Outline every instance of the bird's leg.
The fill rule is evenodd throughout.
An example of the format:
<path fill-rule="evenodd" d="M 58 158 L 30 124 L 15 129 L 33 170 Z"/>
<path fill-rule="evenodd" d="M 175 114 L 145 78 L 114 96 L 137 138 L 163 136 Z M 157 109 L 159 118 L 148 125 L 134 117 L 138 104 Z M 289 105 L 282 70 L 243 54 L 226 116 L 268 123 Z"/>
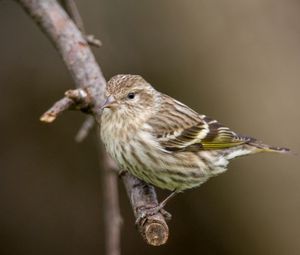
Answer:
<path fill-rule="evenodd" d="M 170 220 L 171 218 L 171 214 L 167 212 L 164 208 L 168 201 L 175 196 L 178 192 L 175 190 L 169 195 L 158 205 L 154 207 L 148 208 L 141 208 L 142 211 L 140 215 L 136 220 L 136 224 L 138 224 L 142 221 L 146 219 L 147 216 L 151 216 L 159 212 L 167 219 L 165 220 Z"/>
<path fill-rule="evenodd" d="M 158 206 L 160 209 L 160 210 L 164 208 L 168 201 L 172 199 L 178 192 L 175 190 L 165 198 Z"/>

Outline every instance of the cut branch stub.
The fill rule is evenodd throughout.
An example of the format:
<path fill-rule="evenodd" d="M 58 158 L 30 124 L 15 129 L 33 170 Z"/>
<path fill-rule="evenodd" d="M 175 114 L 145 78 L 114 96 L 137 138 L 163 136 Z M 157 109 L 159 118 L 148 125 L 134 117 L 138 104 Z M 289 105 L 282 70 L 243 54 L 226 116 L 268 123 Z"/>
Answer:
<path fill-rule="evenodd" d="M 155 191 L 154 187 L 137 178 L 133 176 L 127 172 L 123 172 L 121 176 L 125 185 L 136 219 L 137 219 L 136 224 L 142 236 L 147 243 L 151 245 L 158 246 L 165 244 L 167 242 L 169 235 L 169 229 L 165 219 L 170 218 L 170 214 L 166 212 L 162 215 L 161 211 L 154 213 L 150 215 L 148 213 L 151 208 L 158 206 L 158 202 Z M 168 217 L 164 216 L 168 214 Z"/>
<path fill-rule="evenodd" d="M 93 35 L 91 34 L 87 35 L 85 37 L 88 43 L 93 46 L 97 47 L 101 47 L 102 46 L 102 42 Z"/>
<path fill-rule="evenodd" d="M 52 122 L 61 114 L 65 111 L 67 110 L 74 109 L 81 110 L 85 112 L 87 112 L 91 111 L 92 106 L 92 102 L 90 97 L 88 93 L 83 89 L 77 89 L 73 90 L 69 90 L 65 92 L 65 97 L 56 102 L 55 104 L 40 117 L 40 121 L 47 123 L 51 123 Z"/>
<path fill-rule="evenodd" d="M 165 244 L 167 242 L 169 235 L 169 229 L 164 217 L 161 213 L 157 213 L 157 214 L 146 216 L 145 219 L 141 220 L 141 222 L 137 224 L 139 231 L 144 239 L 149 245 L 158 246 Z"/>
<path fill-rule="evenodd" d="M 74 102 L 72 99 L 65 97 L 58 101 L 48 110 L 40 117 L 40 121 L 47 123 L 52 123 L 59 115 L 65 111 L 70 109 L 74 104 Z"/>

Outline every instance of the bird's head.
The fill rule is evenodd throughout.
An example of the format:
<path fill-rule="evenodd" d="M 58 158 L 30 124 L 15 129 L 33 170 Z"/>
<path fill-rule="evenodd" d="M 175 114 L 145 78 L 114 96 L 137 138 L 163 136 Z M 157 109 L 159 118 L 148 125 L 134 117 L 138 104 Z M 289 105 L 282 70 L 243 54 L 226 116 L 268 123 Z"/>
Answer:
<path fill-rule="evenodd" d="M 118 112 L 120 114 L 139 116 L 146 113 L 144 111 L 154 111 L 158 102 L 160 97 L 158 92 L 147 82 L 139 75 L 132 75 L 126 74 L 124 75 L 118 75 L 114 76 L 108 81 L 106 89 L 106 100 L 101 108 L 105 111 L 106 109 L 110 110 L 110 113 Z"/>

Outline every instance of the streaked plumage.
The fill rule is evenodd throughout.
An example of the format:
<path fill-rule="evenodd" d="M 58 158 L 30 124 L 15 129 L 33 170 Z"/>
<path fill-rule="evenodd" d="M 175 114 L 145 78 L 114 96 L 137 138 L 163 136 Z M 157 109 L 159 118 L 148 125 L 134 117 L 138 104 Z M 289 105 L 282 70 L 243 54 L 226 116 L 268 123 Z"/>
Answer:
<path fill-rule="evenodd" d="M 265 151 L 284 152 L 288 149 L 271 147 L 249 137 L 238 135 L 215 120 L 197 113 L 187 106 L 168 96 L 157 91 L 139 75 L 116 75 L 107 83 L 107 101 L 103 107 L 103 111 L 101 119 L 101 136 L 107 150 L 121 168 L 128 171 L 137 177 L 149 183 L 164 189 L 180 191 L 198 186 L 210 178 L 225 171 L 230 160 L 239 156 Z"/>

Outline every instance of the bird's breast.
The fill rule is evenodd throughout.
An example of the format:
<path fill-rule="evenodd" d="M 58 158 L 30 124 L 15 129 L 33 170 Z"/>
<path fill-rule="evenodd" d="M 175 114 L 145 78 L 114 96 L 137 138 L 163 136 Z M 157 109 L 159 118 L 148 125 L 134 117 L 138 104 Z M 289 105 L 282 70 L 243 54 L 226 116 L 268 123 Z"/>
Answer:
<path fill-rule="evenodd" d="M 138 147 L 139 145 L 136 141 L 140 140 L 141 135 L 136 121 L 130 121 L 127 119 L 121 118 L 116 114 L 109 114 L 104 111 L 101 120 L 101 128 L 100 130 L 101 138 L 108 152 L 116 161 L 122 168 L 128 168 L 128 163 L 132 162 L 131 156 Z"/>

